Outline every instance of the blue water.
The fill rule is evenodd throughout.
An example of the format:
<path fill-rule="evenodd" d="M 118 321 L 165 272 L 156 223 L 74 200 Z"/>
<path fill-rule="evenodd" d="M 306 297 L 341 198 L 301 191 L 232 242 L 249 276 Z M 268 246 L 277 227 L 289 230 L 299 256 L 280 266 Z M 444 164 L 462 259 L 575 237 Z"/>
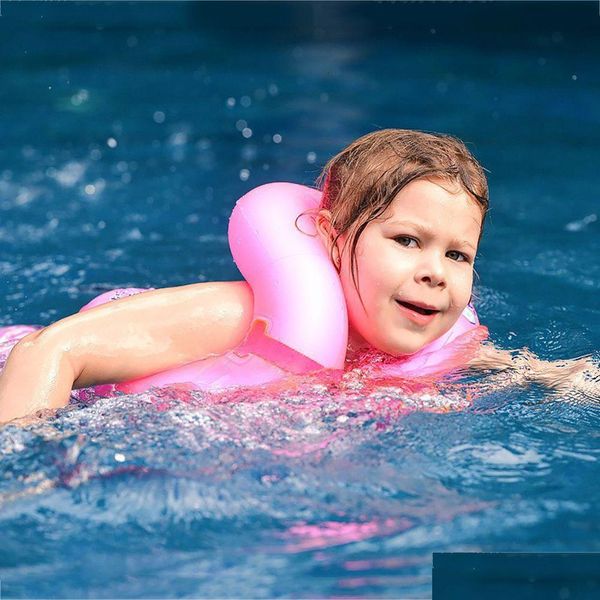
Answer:
<path fill-rule="evenodd" d="M 97 294 L 117 286 L 160 287 L 239 276 L 229 256 L 225 234 L 228 214 L 236 199 L 253 186 L 276 179 L 311 184 L 327 159 L 359 135 L 384 126 L 451 132 L 466 141 L 489 172 L 492 207 L 478 258 L 477 308 L 494 341 L 505 348 L 528 347 L 547 360 L 596 353 L 599 345 L 598 141 L 600 137 L 598 4 L 515 4 L 175 3 L 2 3 L 0 22 L 0 292 L 3 298 L 0 326 L 23 323 L 45 325 L 71 314 Z M 505 381 L 482 377 L 447 384 L 428 393 L 308 385 L 215 404 L 199 393 L 126 396 L 83 407 L 74 404 L 42 423 L 0 429 L 0 581 L 5 597 L 429 597 L 433 551 L 600 551 L 599 406 L 575 392 L 550 393 L 540 387 L 516 388 Z"/>

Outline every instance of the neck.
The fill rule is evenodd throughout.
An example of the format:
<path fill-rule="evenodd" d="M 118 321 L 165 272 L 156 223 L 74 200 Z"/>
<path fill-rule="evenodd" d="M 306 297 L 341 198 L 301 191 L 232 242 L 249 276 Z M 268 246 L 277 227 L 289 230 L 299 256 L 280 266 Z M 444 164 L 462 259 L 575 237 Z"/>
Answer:
<path fill-rule="evenodd" d="M 362 353 L 369 350 L 373 350 L 373 347 L 357 332 L 352 328 L 350 328 L 348 334 L 347 357 L 350 358 L 358 353 Z"/>

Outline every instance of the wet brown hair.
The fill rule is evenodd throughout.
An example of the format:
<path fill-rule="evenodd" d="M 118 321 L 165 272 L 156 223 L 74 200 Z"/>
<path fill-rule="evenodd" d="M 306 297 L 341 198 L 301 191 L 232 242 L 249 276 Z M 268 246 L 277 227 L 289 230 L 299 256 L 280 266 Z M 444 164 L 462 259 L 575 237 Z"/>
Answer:
<path fill-rule="evenodd" d="M 336 233 L 331 250 L 342 234 L 349 233 L 346 243 L 350 246 L 352 278 L 357 286 L 356 265 L 356 250 L 359 238 L 369 223 L 382 216 L 399 192 L 412 181 L 419 179 L 440 179 L 459 186 L 478 204 L 482 212 L 482 227 L 489 205 L 487 180 L 483 169 L 461 140 L 449 135 L 402 129 L 383 129 L 360 137 L 327 162 L 316 183 L 323 193 L 321 208 L 331 211 L 331 221 Z"/>

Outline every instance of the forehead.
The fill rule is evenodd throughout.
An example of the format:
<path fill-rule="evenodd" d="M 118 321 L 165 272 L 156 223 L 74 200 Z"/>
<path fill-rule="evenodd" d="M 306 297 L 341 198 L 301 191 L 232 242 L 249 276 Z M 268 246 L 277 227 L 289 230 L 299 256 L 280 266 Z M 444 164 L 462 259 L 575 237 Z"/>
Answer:
<path fill-rule="evenodd" d="M 472 197 L 456 184 L 440 180 L 430 180 L 422 179 L 411 182 L 399 192 L 382 216 L 383 222 L 412 220 L 419 224 L 475 239 L 479 239 L 482 223 L 482 212 L 479 206 Z"/>

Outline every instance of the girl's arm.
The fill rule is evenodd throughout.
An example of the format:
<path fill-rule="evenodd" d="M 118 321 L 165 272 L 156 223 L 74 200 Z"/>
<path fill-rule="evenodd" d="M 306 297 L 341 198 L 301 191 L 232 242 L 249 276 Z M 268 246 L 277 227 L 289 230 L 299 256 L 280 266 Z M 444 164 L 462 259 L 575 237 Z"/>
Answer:
<path fill-rule="evenodd" d="M 536 383 L 552 389 L 564 390 L 579 388 L 591 396 L 600 396 L 600 372 L 597 365 L 588 357 L 555 361 L 546 361 L 540 359 L 527 349 L 516 351 L 500 350 L 490 344 L 485 344 L 480 347 L 478 354 L 470 361 L 468 366 L 477 370 L 504 372 L 509 376 L 506 382 L 513 385 L 521 385 L 529 383 Z"/>
<path fill-rule="evenodd" d="M 0 376 L 0 422 L 8 421 L 40 409 L 61 407 L 68 403 L 71 389 L 101 384 L 122 382 L 162 371 L 224 352 L 238 345 L 243 339 L 250 325 L 253 311 L 253 295 L 246 282 L 214 282 L 153 290 L 107 303 L 65 318 L 41 330 L 28 335 L 15 345 Z"/>

